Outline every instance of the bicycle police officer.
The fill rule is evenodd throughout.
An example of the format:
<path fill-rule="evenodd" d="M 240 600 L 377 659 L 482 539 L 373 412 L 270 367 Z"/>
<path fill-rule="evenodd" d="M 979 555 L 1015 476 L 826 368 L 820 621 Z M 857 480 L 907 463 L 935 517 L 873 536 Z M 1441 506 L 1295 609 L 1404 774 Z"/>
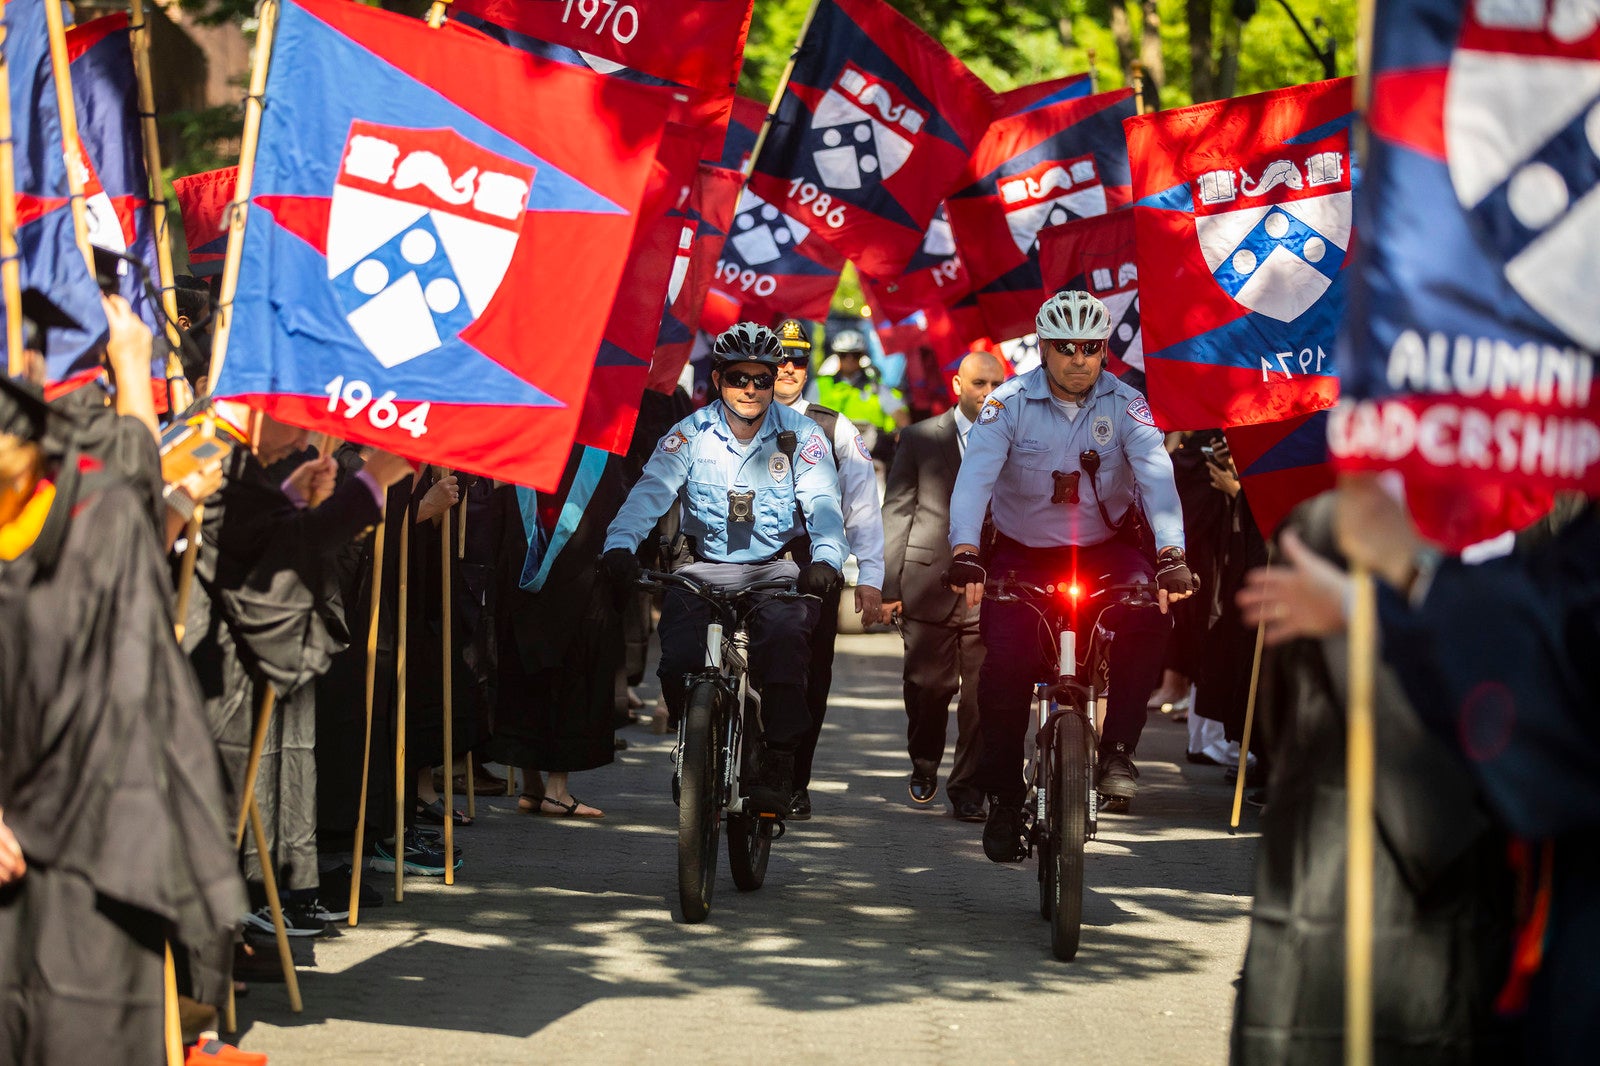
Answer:
<path fill-rule="evenodd" d="M 1195 583 L 1185 561 L 1181 508 L 1169 458 L 1143 395 L 1104 371 L 1111 323 L 1105 304 L 1084 291 L 1059 292 L 1044 303 L 1036 318 L 1042 365 L 999 386 L 986 401 L 970 434 L 951 502 L 950 537 L 954 558 L 945 580 L 977 607 L 988 570 L 1043 585 L 1074 577 L 1086 583 L 1148 581 L 1153 571 L 1159 586 L 1160 613 L 1112 605 L 1101 619 L 1116 635 L 1110 654 L 1109 702 L 1100 747 L 1098 787 L 1102 796 L 1125 803 L 1138 791 L 1132 757 L 1144 724 L 1147 698 L 1158 682 L 1169 624 L 1166 606 L 1193 593 Z M 1043 675 L 1042 662 L 1054 673 L 1056 652 L 1040 643 L 1038 614 L 1026 604 L 991 602 L 984 605 L 980 629 L 987 652 L 977 686 L 982 756 L 975 784 L 989 793 L 990 807 L 983 838 L 985 854 L 995 862 L 1019 862 L 1023 855 L 1023 746 L 1033 685 Z M 1160 550 L 1154 560 L 1138 542 L 1136 515 L 1141 504 Z M 982 561 L 977 551 L 987 508 L 992 512 L 995 543 Z"/>
<path fill-rule="evenodd" d="M 838 585 L 846 548 L 837 477 L 828 440 L 814 421 L 773 400 L 777 365 L 784 351 L 772 330 L 744 321 L 718 336 L 713 347 L 713 381 L 719 400 L 676 424 L 660 441 L 607 533 L 600 567 L 608 579 L 620 585 L 637 580 L 641 568 L 634 551 L 674 501 L 681 503 L 683 541 L 674 570 L 703 582 L 729 588 L 759 581 L 797 577 L 800 592 L 824 598 Z M 818 600 L 772 600 L 762 605 L 751 620 L 750 668 L 752 680 L 762 695 L 762 739 L 749 803 L 758 812 L 786 817 L 792 797 L 794 754 L 810 726 L 805 692 L 810 636 L 818 617 Z M 659 627 L 662 652 L 658 673 L 674 719 L 681 713 L 685 695 L 684 677 L 705 665 L 705 628 L 712 619 L 709 606 L 686 592 L 667 591 Z M 793 541 L 809 533 L 812 561 L 803 568 L 784 556 Z"/>

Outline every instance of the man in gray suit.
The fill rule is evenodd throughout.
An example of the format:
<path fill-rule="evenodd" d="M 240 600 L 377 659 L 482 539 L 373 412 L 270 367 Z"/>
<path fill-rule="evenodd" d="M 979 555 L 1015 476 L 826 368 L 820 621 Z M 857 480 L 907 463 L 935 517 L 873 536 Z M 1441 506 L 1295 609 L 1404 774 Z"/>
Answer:
<path fill-rule="evenodd" d="M 966 607 L 964 597 L 948 590 L 941 577 L 952 562 L 948 541 L 949 505 L 968 434 L 990 392 L 1004 380 L 1004 367 L 999 357 L 983 351 L 967 354 L 951 383 L 959 403 L 943 415 L 905 428 L 888 475 L 883 514 L 886 571 L 883 592 L 885 618 L 898 612 L 905 644 L 904 691 L 912 772 L 908 787 L 913 802 L 926 805 L 938 794 L 938 769 L 944 754 L 949 701 L 959 691 L 955 760 L 945 789 L 953 816 L 964 821 L 984 821 L 983 794 L 970 783 L 978 765 L 977 679 L 984 652 L 978 625 L 979 610 Z"/>

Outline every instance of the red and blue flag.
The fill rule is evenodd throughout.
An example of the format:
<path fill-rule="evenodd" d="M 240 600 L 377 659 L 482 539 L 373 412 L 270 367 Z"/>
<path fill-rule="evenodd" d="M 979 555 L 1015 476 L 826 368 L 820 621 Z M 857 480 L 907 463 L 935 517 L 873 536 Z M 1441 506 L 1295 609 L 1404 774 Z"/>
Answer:
<path fill-rule="evenodd" d="M 288 0 L 278 26 L 245 236 L 231 347 L 214 391 L 258 406 L 286 421 L 469 472 L 538 487 L 558 482 L 572 444 L 593 365 L 632 239 L 637 212 L 658 151 L 669 103 L 662 93 L 342 0 Z"/>
<path fill-rule="evenodd" d="M 989 125 L 995 94 L 956 58 L 882 0 L 817 0 L 808 32 L 797 48 L 792 73 L 750 177 L 751 190 L 804 223 L 870 276 L 896 278 L 916 255 L 941 200 L 956 187 L 967 161 Z"/>
<path fill-rule="evenodd" d="M 1336 486 L 1336 471 L 1329 458 L 1327 431 L 1330 411 L 1324 410 L 1282 421 L 1237 426 L 1227 429 L 1226 437 L 1251 513 L 1260 532 L 1270 537 L 1298 504 Z"/>
<path fill-rule="evenodd" d="M 690 358 L 710 287 L 733 219 L 744 178 L 737 171 L 702 163 L 686 204 L 671 214 L 680 226 L 678 250 L 668 288 L 668 306 L 662 320 L 650 366 L 647 388 L 670 395 Z"/>
<path fill-rule="evenodd" d="M 1092 76 L 1088 73 L 1081 73 L 1024 86 L 999 94 L 997 102 L 996 117 L 1009 116 L 1067 101 L 1090 96 L 1095 92 Z"/>
<path fill-rule="evenodd" d="M 1282 420 L 1331 407 L 1339 393 L 1334 341 L 1345 305 L 1348 256 L 1353 247 L 1352 194 L 1355 178 L 1351 152 L 1352 80 L 1345 78 L 1137 116 L 1125 122 L 1133 177 L 1149 402 L 1158 424 L 1167 429 L 1203 429 Z"/>
<path fill-rule="evenodd" d="M 875 314 L 894 320 L 902 319 L 934 306 L 947 306 L 971 292 L 970 277 L 958 249 L 945 207 L 941 204 L 917 252 L 901 274 L 892 280 L 880 280 L 861 275 L 862 286 L 871 294 L 870 304 Z"/>
<path fill-rule="evenodd" d="M 234 166 L 176 178 L 172 183 L 182 220 L 191 274 L 200 277 L 219 276 L 222 272 L 228 241 L 228 212 L 235 195 L 238 168 Z"/>
<path fill-rule="evenodd" d="M 669 122 L 639 212 L 639 221 L 595 361 L 575 443 L 619 454 L 627 452 L 638 416 L 640 401 L 650 375 L 652 359 L 669 298 L 669 288 L 679 264 L 684 225 L 681 214 L 689 199 L 698 171 L 699 139 L 694 130 Z"/>
<path fill-rule="evenodd" d="M 1600 267 L 1600 105 L 1600 12 L 1583 4 L 1465 4 L 1440 0 L 1394 0 L 1379 7 L 1375 29 L 1370 149 L 1356 211 L 1362 239 L 1339 361 L 1346 400 L 1331 419 L 1330 445 L 1344 468 L 1401 470 L 1414 514 L 1425 533 L 1453 548 L 1525 525 L 1545 510 L 1557 489 L 1600 494 L 1600 400 L 1594 388 L 1594 361 L 1600 350 L 1600 305 L 1593 293 Z"/>
<path fill-rule="evenodd" d="M 720 162 L 721 166 L 738 172 L 742 175 L 758 140 L 767 112 L 766 106 L 748 98 L 736 96 L 733 101 L 726 137 Z"/>
<path fill-rule="evenodd" d="M 51 382 L 62 381 L 92 370 L 108 331 L 98 286 L 75 236 L 62 129 L 50 57 L 44 3 L 55 0 L 8 0 L 0 9 L 6 30 L 3 48 L 9 75 L 14 172 L 17 207 L 17 238 L 23 290 L 32 289 L 48 296 L 74 324 L 49 326 L 45 335 L 46 374 Z"/>
<path fill-rule="evenodd" d="M 100 248 L 132 256 L 145 265 L 148 277 L 160 283 L 149 198 L 149 187 L 138 108 L 137 83 L 130 42 L 127 13 L 116 13 L 67 29 L 66 41 L 85 177 L 85 202 L 91 243 Z M 148 327 L 158 331 L 162 325 L 138 272 L 125 262 L 117 263 L 118 290 Z"/>
<path fill-rule="evenodd" d="M 713 163 L 721 157 L 754 0 L 636 0 L 633 4 L 610 0 L 455 0 L 451 7 L 452 17 L 505 43 L 562 62 L 583 66 L 604 74 L 673 90 L 682 97 L 672 119 L 700 131 L 702 158 Z"/>
<path fill-rule="evenodd" d="M 1132 212 L 1116 211 L 1044 229 L 1039 234 L 1041 270 L 1046 290 L 1054 293 L 1068 288 L 1087 291 L 1105 303 L 1113 324 L 1108 342 L 1108 368 L 1120 378 L 1141 389 L 1145 388 L 1143 335 L 1141 330 L 1137 246 Z"/>
<path fill-rule="evenodd" d="M 811 215 L 796 217 L 759 196 L 748 185 L 739 198 L 730 234 L 724 244 L 711 289 L 722 307 L 737 307 L 735 320 L 751 320 L 775 325 L 784 316 L 815 320 L 825 319 L 843 267 L 843 258 L 810 227 Z M 720 326 L 726 315 L 718 315 L 715 324 Z"/>
<path fill-rule="evenodd" d="M 956 239 L 988 326 L 995 337 L 1007 339 L 1030 333 L 1040 304 L 1047 296 L 1039 262 L 1039 232 L 1047 227 L 1101 214 L 1126 204 L 1130 197 L 1129 158 L 1121 123 L 1136 112 L 1133 92 L 1125 89 L 1055 104 L 996 120 L 981 142 L 964 175 L 963 186 L 946 201 Z"/>

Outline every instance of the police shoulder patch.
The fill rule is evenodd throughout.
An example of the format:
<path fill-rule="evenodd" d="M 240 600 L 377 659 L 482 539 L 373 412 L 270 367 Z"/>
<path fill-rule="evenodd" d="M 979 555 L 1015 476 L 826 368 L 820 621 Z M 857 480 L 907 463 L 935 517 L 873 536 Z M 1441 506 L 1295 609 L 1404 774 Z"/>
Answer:
<path fill-rule="evenodd" d="M 688 436 L 680 429 L 674 429 L 660 440 L 660 449 L 664 452 L 671 454 L 678 452 L 689 440 Z"/>
<path fill-rule="evenodd" d="M 856 434 L 853 439 L 854 447 L 864 459 L 871 461 L 871 456 L 860 434 Z"/>
<path fill-rule="evenodd" d="M 976 421 L 977 425 L 987 425 L 997 420 L 1005 405 L 1002 401 L 992 397 L 987 400 Z"/>
<path fill-rule="evenodd" d="M 820 433 L 813 433 L 807 440 L 804 446 L 799 453 L 799 458 L 814 466 L 827 457 L 828 451 L 828 444 Z"/>
<path fill-rule="evenodd" d="M 1150 426 L 1154 427 L 1155 423 L 1147 401 L 1142 395 L 1134 399 L 1128 404 L 1127 413 L 1137 421 Z"/>

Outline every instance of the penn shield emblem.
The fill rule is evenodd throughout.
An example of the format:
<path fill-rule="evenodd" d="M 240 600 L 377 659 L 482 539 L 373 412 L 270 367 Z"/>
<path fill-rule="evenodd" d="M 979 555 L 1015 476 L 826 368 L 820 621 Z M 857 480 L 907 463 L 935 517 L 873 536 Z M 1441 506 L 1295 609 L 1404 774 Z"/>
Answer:
<path fill-rule="evenodd" d="M 361 342 L 382 365 L 390 369 L 442 347 L 481 316 L 502 285 L 519 239 L 535 168 L 499 156 L 446 129 L 416 130 L 382 126 L 359 120 L 352 124 L 329 206 L 327 269 L 347 321 Z"/>
<path fill-rule="evenodd" d="M 1110 443 L 1113 436 L 1113 427 L 1110 418 L 1103 416 L 1098 416 L 1093 422 L 1091 428 L 1091 435 L 1097 444 L 1104 446 Z"/>
<path fill-rule="evenodd" d="M 986 401 L 975 424 L 985 425 L 996 422 L 1005 406 L 1001 401 L 991 398 Z"/>
<path fill-rule="evenodd" d="M 1088 270 L 1088 290 L 1106 305 L 1113 326 L 1108 345 L 1113 355 L 1135 369 L 1144 370 L 1137 267 L 1131 257 Z"/>
<path fill-rule="evenodd" d="M 1243 307 L 1278 321 L 1291 323 L 1318 301 L 1337 278 L 1350 243 L 1352 198 L 1348 160 L 1342 151 L 1297 152 L 1287 145 L 1269 157 L 1233 169 L 1207 171 L 1193 182 L 1196 233 L 1200 248 L 1217 284 Z"/>
<path fill-rule="evenodd" d="M 821 182 L 833 189 L 856 190 L 897 173 L 912 153 L 928 117 L 908 101 L 898 86 L 867 73 L 852 63 L 847 63 L 820 101 L 809 124 L 814 139 L 822 146 L 811 151 Z"/>
<path fill-rule="evenodd" d="M 1127 408 L 1127 413 L 1137 421 L 1150 426 L 1155 426 L 1153 415 L 1145 398 L 1141 396 L 1131 401 Z"/>
<path fill-rule="evenodd" d="M 1008 229 L 1019 252 L 1027 257 L 1037 252 L 1039 231 L 1043 228 L 1105 213 L 1107 209 L 1105 189 L 1099 177 L 1093 156 L 1084 156 L 1072 160 L 1043 162 L 1022 173 L 1001 179 L 998 188 L 1005 212 Z"/>
<path fill-rule="evenodd" d="M 1600 6 L 1575 0 L 1478 0 L 1465 6 L 1460 46 L 1452 54 L 1445 95 L 1444 122 L 1449 172 L 1456 196 L 1501 267 L 1509 284 L 1531 306 L 1583 348 L 1600 349 L 1600 304 L 1594 299 L 1593 279 L 1600 270 L 1600 154 Z M 1560 57 L 1511 51 L 1519 41 L 1537 42 L 1522 47 L 1559 50 Z"/>
<path fill-rule="evenodd" d="M 806 226 L 747 189 L 742 192 L 736 209 L 733 231 L 728 239 L 745 263 L 752 267 L 759 267 L 779 259 L 804 242 L 812 231 Z"/>
<path fill-rule="evenodd" d="M 799 458 L 814 466 L 820 463 L 828 455 L 828 446 L 822 435 L 813 433 L 799 453 Z"/>

